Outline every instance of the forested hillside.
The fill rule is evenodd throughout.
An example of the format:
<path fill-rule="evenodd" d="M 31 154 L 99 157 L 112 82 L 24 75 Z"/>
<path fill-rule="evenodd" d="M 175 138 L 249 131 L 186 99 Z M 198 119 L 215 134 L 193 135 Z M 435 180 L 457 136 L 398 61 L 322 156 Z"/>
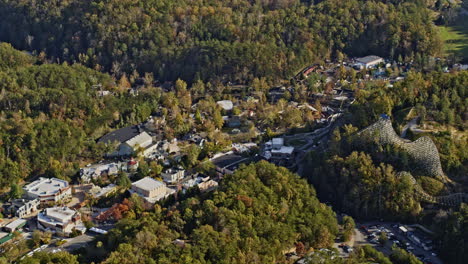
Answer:
<path fill-rule="evenodd" d="M 140 96 L 132 97 L 120 92 L 110 76 L 79 65 L 40 64 L 34 57 L 13 49 L 9 44 L 1 43 L 0 48 L 0 106 L 2 110 L 0 116 L 0 141 L 2 146 L 0 150 L 0 184 L 1 188 L 20 181 L 30 175 L 41 175 L 61 177 L 73 175 L 79 167 L 79 160 L 98 159 L 104 152 L 104 146 L 96 144 L 94 140 L 105 132 L 108 126 L 121 126 L 145 120 L 158 105 L 159 94 L 153 91 L 142 92 Z M 98 90 L 91 87 L 99 82 L 106 89 L 110 89 L 116 92 L 116 96 L 106 97 L 98 97 Z"/>
<path fill-rule="evenodd" d="M 20 263 L 195 263 L 295 263 L 288 252 L 292 248 L 298 258 L 310 258 L 309 263 L 420 263 L 415 256 L 395 246 L 387 257 L 370 246 L 359 247 L 346 258 L 338 258 L 330 249 L 334 243 L 355 231 L 354 221 L 378 220 L 423 223 L 434 230 L 440 256 L 451 263 L 463 263 L 466 253 L 467 205 L 427 212 L 415 185 L 431 196 L 468 191 L 468 96 L 468 72 L 449 64 L 451 60 L 440 59 L 442 42 L 434 22 L 440 15 L 434 7 L 446 1 L 421 0 L 35 0 L 0 0 L 0 189 L 3 202 L 21 197 L 21 185 L 40 176 L 62 178 L 74 183 L 83 182 L 77 171 L 102 163 L 103 155 L 116 147 L 96 142 L 107 132 L 148 121 L 137 130 L 151 126 L 151 145 L 158 147 L 145 158 L 139 154 L 145 150 L 140 144 L 121 160 L 140 167 L 110 175 L 110 167 L 91 181 L 100 187 L 117 185 L 113 195 L 97 199 L 90 193 L 79 193 L 88 204 L 82 208 L 84 224 L 113 228 L 74 252 L 24 254 L 51 240 L 37 236 L 27 240 L 18 232 L 0 257 L 0 263 L 16 260 Z M 377 121 L 382 115 L 399 135 L 405 129 L 405 143 L 427 135 L 437 156 L 438 178 L 417 168 L 417 163 L 405 149 L 373 140 L 362 141 L 358 132 Z M 278 164 L 294 163 L 286 169 L 265 161 L 242 166 L 233 173 L 219 176 L 210 158 L 246 143 L 252 148 L 240 155 L 258 158 L 265 141 L 282 136 L 289 150 Z M 174 194 L 148 206 L 138 195 L 127 192 L 133 181 L 147 176 L 160 180 L 163 171 L 181 168 L 184 179 L 169 182 Z M 181 183 L 199 179 L 213 181 L 216 185 L 205 193 L 192 181 L 184 191 Z M 353 58 L 368 55 L 380 56 L 372 67 Z M 87 214 L 99 211 L 115 213 L 120 216 L 103 220 Z M 179 150 L 158 149 L 172 142 Z M 293 138 L 299 134 L 310 134 L 300 139 Z M 290 171 L 296 169 L 306 180 Z M 228 100 L 232 107 L 221 106 Z M 79 197 L 74 187 L 73 198 Z"/>
<path fill-rule="evenodd" d="M 135 69 L 140 73 L 153 72 L 158 80 L 173 80 L 180 78 L 186 81 L 216 79 L 247 82 L 257 76 L 266 77 L 270 80 L 288 79 L 299 70 L 311 62 L 329 58 L 340 58 L 344 52 L 351 56 L 374 54 L 400 60 L 437 54 L 441 46 L 438 31 L 434 28 L 429 11 L 423 0 L 399 1 L 330 0 L 324 1 L 275 0 L 267 1 L 250 1 L 246 0 L 226 1 L 207 0 L 185 1 L 162 0 L 148 1 L 125 0 L 91 1 L 70 0 L 57 2 L 45 0 L 32 1 L 24 0 L 0 0 L 0 41 L 5 41 L 20 49 L 33 51 L 61 61 L 78 62 L 96 69 L 109 71 L 120 76 L 123 72 L 132 73 Z"/>
<path fill-rule="evenodd" d="M 410 73 L 404 81 L 389 85 L 379 82 L 369 83 L 356 88 L 356 102 L 350 109 L 350 113 L 345 117 L 344 126 L 334 131 L 327 153 L 310 153 L 307 165 L 307 175 L 317 190 L 319 198 L 323 201 L 330 201 L 335 208 L 361 218 L 397 219 L 399 221 L 419 221 L 436 230 L 437 236 L 442 243 L 440 254 L 447 263 L 463 263 L 466 258 L 466 245 L 460 237 L 466 236 L 467 211 L 465 205 L 448 210 L 444 209 L 435 213 L 424 209 L 424 203 L 410 177 L 416 178 L 416 184 L 430 195 L 436 196 L 459 192 L 467 192 L 468 151 L 466 130 L 468 126 L 466 114 L 468 104 L 467 99 L 468 71 L 448 73 Z M 387 144 L 378 144 L 377 140 L 383 131 L 376 131 L 374 137 L 365 141 L 358 132 L 379 119 L 382 113 L 390 115 L 395 131 L 400 132 L 410 120 L 418 120 L 420 129 L 418 133 L 408 132 L 405 140 L 412 141 L 424 136 L 428 137 L 436 144 L 444 174 L 449 178 L 450 182 L 433 177 L 420 170 L 415 162 L 405 150 L 395 145 Z M 421 156 L 430 154 L 422 151 Z"/>
<path fill-rule="evenodd" d="M 388 114 L 394 121 L 393 125 L 397 131 L 408 122 L 407 116 L 417 117 L 428 128 L 422 133 L 409 135 L 412 141 L 427 135 L 436 144 L 444 173 L 454 181 L 460 183 L 455 190 L 466 192 L 466 174 L 468 170 L 467 142 L 465 132 L 467 125 L 466 121 L 468 73 L 466 71 L 452 74 L 433 73 L 429 74 L 409 74 L 405 80 L 392 86 L 377 82 L 358 89 L 356 102 L 351 108 L 346 120 L 348 124 L 337 130 L 331 138 L 330 147 L 325 155 L 311 153 L 309 159 L 309 177 L 315 185 L 321 198 L 333 201 L 338 208 L 362 217 L 377 217 L 407 219 L 413 219 L 422 212 L 419 199 L 409 178 L 400 172 L 404 171 L 411 172 L 425 191 L 433 195 L 447 193 L 447 185 L 444 186 L 443 180 L 432 177 L 422 170 L 417 169 L 418 165 L 403 148 L 390 144 L 382 145 L 377 142 L 378 135 L 366 141 L 357 132 L 375 122 L 382 113 Z"/>
<path fill-rule="evenodd" d="M 239 169 L 232 175 L 227 175 L 222 182 L 219 190 L 207 195 L 195 196 L 182 201 L 179 205 L 163 208 L 158 205 L 149 212 L 143 212 L 141 203 L 136 202 L 139 198 L 132 197 L 131 209 L 103 241 L 97 242 L 98 248 L 89 247 L 83 257 L 87 258 L 85 262 L 99 260 L 108 249 L 113 251 L 103 263 L 152 263 L 151 258 L 160 263 L 288 263 L 282 251 L 298 245 L 304 253 L 310 248 L 321 248 L 330 246 L 338 232 L 338 228 L 335 215 L 331 209 L 318 201 L 312 188 L 303 180 L 283 167 L 278 167 L 267 162 L 260 162 Z"/>
<path fill-rule="evenodd" d="M 359 129 L 371 124 L 383 113 L 393 117 L 393 125 L 396 131 L 400 131 L 408 122 L 408 116 L 419 118 L 419 122 L 426 125 L 425 133 L 407 135 L 409 139 L 414 140 L 422 136 L 429 136 L 435 143 L 440 153 L 443 171 L 450 177 L 457 181 L 466 181 L 468 155 L 465 151 L 467 144 L 465 131 L 468 127 L 467 119 L 468 103 L 468 95 L 466 87 L 468 86 L 468 71 L 461 71 L 448 74 L 436 72 L 426 74 L 420 73 L 410 73 L 404 81 L 396 83 L 392 86 L 377 82 L 358 91 L 357 103 L 351 109 L 352 116 L 350 122 Z M 388 155 L 387 161 L 391 160 L 392 155 Z M 408 169 L 401 165 L 399 169 Z M 391 163 L 396 166 L 397 162 Z"/>

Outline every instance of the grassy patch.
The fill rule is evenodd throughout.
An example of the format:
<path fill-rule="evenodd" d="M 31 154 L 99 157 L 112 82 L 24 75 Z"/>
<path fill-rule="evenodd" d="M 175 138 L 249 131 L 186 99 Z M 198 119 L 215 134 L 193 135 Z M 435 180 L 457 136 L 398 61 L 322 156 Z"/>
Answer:
<path fill-rule="evenodd" d="M 440 26 L 439 28 L 441 36 L 444 41 L 444 52 L 446 56 L 454 55 L 466 61 L 468 60 L 468 16 L 462 16 L 457 22 L 452 25 L 448 26 Z"/>

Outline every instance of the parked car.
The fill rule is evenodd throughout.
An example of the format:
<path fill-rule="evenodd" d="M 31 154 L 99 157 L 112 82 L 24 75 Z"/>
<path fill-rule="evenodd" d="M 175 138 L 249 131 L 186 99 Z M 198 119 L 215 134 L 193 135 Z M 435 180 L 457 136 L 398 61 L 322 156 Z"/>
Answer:
<path fill-rule="evenodd" d="M 349 253 L 351 253 L 353 250 L 350 246 L 346 245 L 343 247 L 344 252 Z"/>

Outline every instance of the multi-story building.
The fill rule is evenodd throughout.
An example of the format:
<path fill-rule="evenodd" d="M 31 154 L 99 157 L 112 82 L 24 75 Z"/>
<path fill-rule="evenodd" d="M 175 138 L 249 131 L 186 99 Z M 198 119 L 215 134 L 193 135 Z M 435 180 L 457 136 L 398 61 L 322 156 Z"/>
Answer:
<path fill-rule="evenodd" d="M 37 220 L 38 226 L 40 229 L 56 233 L 60 235 L 68 235 L 75 229 L 79 230 L 83 232 L 87 229 L 84 227 L 79 213 L 67 207 L 54 207 L 52 208 L 47 208 L 38 214 Z"/>
<path fill-rule="evenodd" d="M 52 201 L 56 202 L 71 196 L 72 192 L 71 188 L 67 181 L 55 178 L 42 178 L 42 177 L 37 180 L 23 187 L 29 199 L 38 199 L 42 202 Z"/>
<path fill-rule="evenodd" d="M 147 156 L 154 152 L 157 148 L 157 144 L 154 144 L 151 136 L 140 126 L 131 126 L 116 130 L 100 138 L 98 141 L 107 144 L 115 144 L 116 150 L 110 153 L 107 153 L 107 156 L 113 157 L 124 156 L 131 156 L 135 154 L 135 153 L 139 153 L 144 156 Z"/>
<path fill-rule="evenodd" d="M 263 147 L 262 156 L 268 160 L 276 164 L 285 166 L 289 166 L 293 160 L 294 156 L 294 147 L 290 146 L 284 146 L 284 138 L 273 138 L 272 140 L 265 143 Z"/>
<path fill-rule="evenodd" d="M 20 218 L 21 218 L 34 212 L 37 211 L 40 204 L 40 200 L 38 199 L 27 200 L 25 199 L 16 199 L 11 201 L 11 205 L 9 206 L 8 211 L 13 214 Z"/>
<path fill-rule="evenodd" d="M 170 195 L 176 191 L 167 187 L 164 183 L 156 180 L 149 177 L 146 177 L 142 179 L 133 183 L 131 188 L 131 192 L 136 193 L 150 203 L 153 203 Z"/>
<path fill-rule="evenodd" d="M 162 176 L 164 181 L 168 183 L 175 183 L 183 179 L 185 175 L 185 170 L 177 168 L 172 168 L 168 169 L 160 175 Z"/>

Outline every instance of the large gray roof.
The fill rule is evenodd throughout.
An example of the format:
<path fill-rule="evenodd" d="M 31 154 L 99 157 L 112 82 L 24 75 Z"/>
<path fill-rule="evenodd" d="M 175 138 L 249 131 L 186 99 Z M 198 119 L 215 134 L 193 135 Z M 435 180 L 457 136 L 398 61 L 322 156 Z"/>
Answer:
<path fill-rule="evenodd" d="M 162 182 L 149 177 L 146 177 L 142 179 L 133 183 L 132 185 L 137 187 L 140 189 L 144 190 L 151 191 L 158 188 L 165 186 Z"/>
<path fill-rule="evenodd" d="M 39 179 L 29 184 L 24 186 L 23 189 L 30 193 L 40 196 L 45 195 L 54 195 L 59 192 L 62 188 L 65 188 L 69 186 L 68 182 L 67 181 L 55 178 L 46 178 L 40 177 Z"/>
<path fill-rule="evenodd" d="M 219 157 L 212 160 L 212 163 L 216 166 L 220 168 L 224 168 L 231 165 L 239 162 L 245 159 L 247 159 L 246 158 L 236 154 L 228 154 Z"/>
<path fill-rule="evenodd" d="M 381 59 L 383 58 L 374 55 L 370 55 L 368 56 L 356 59 L 356 61 L 361 62 L 359 63 L 367 64 Z"/>
<path fill-rule="evenodd" d="M 132 138 L 140 134 L 140 132 L 138 126 L 128 126 L 130 127 L 125 127 L 111 132 L 105 135 L 98 140 L 99 144 L 100 142 L 107 143 L 118 142 L 123 143 Z"/>

